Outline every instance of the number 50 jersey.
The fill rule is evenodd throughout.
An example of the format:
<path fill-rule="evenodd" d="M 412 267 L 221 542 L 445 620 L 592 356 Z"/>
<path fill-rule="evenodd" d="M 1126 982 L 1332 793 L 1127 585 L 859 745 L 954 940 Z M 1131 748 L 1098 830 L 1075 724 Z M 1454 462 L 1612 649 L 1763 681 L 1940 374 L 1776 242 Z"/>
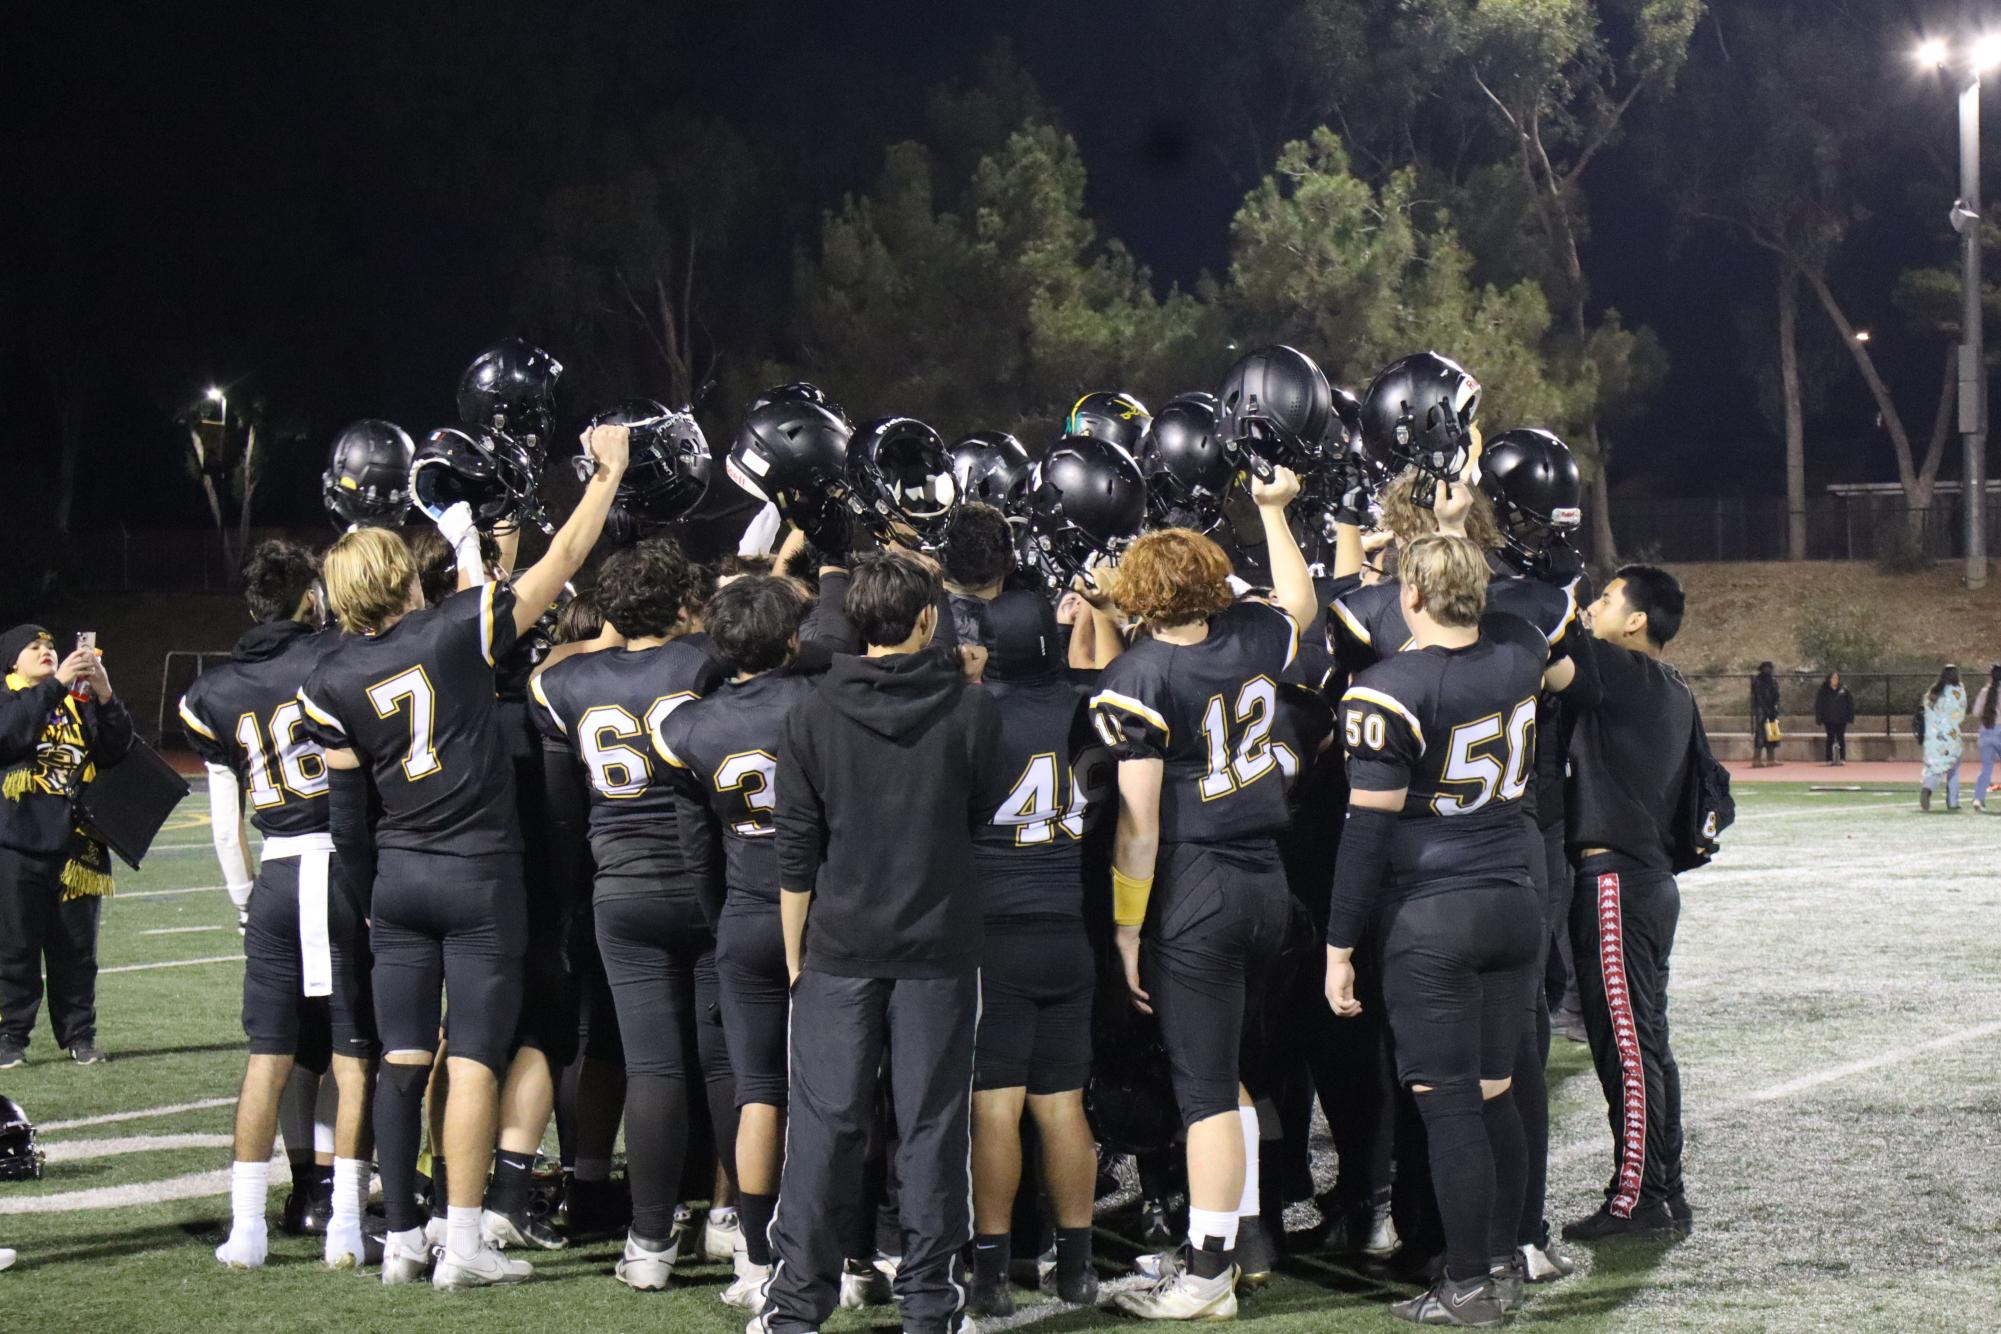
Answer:
<path fill-rule="evenodd" d="M 468 857 L 520 851 L 511 760 L 498 726 L 493 665 L 516 641 L 513 591 L 502 584 L 457 592 L 432 608 L 410 612 L 380 635 L 344 634 L 339 647 L 322 659 L 299 692 L 309 736 L 327 749 L 351 749 L 368 769 L 383 806 L 374 839 L 378 848 Z"/>
<path fill-rule="evenodd" d="M 1538 628 L 1509 613 L 1487 613 L 1479 624 L 1480 639 L 1461 649 L 1431 647 L 1397 652 L 1359 674 L 1342 698 L 1339 721 L 1352 789 L 1408 792 L 1392 845 L 1391 872 L 1395 888 L 1405 893 L 1447 882 L 1528 882 L 1531 838 L 1523 799 L 1533 779 L 1537 698 L 1550 649 Z"/>
<path fill-rule="evenodd" d="M 1160 801 L 1162 842 L 1219 842 L 1273 834 L 1287 826 L 1286 786 L 1299 770 L 1298 757 L 1272 734 L 1278 718 L 1278 681 L 1297 654 L 1299 629 L 1287 612 L 1267 604 L 1241 600 L 1209 619 L 1207 636 L 1197 644 L 1182 646 L 1144 637 L 1104 668 L 1090 703 L 1094 724 L 1118 760 L 1160 759 L 1166 762 Z"/>

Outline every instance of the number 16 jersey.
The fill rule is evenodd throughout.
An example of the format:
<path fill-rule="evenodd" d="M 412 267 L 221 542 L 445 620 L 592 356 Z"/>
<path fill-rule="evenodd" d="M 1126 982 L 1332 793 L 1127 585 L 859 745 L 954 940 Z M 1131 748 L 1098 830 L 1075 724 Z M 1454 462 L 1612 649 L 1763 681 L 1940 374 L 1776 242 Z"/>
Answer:
<path fill-rule="evenodd" d="M 380 635 L 344 634 L 339 647 L 322 659 L 299 692 L 309 736 L 327 749 L 351 749 L 368 769 L 383 806 L 375 831 L 376 848 L 456 856 L 520 853 L 512 762 L 498 727 L 494 664 L 515 642 L 514 593 L 504 585 L 490 584 L 454 594 L 434 607 L 408 613 Z"/>
<path fill-rule="evenodd" d="M 1208 635 L 1197 644 L 1181 646 L 1144 636 L 1103 670 L 1089 704 L 1097 731 L 1119 760 L 1158 759 L 1164 761 L 1160 819 L 1162 842 L 1221 842 L 1273 835 L 1287 825 L 1286 786 L 1299 771 L 1298 757 L 1272 734 L 1278 719 L 1277 682 L 1297 654 L 1299 631 L 1290 614 L 1270 604 L 1240 600 L 1208 620 Z"/>

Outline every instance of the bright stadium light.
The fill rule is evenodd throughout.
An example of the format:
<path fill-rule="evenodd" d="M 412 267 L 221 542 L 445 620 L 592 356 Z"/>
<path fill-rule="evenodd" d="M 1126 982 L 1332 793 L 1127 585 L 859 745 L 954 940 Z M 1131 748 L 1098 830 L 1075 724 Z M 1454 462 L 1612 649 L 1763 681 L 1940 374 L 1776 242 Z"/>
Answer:
<path fill-rule="evenodd" d="M 1922 64 L 1930 66 L 1942 66 L 1946 62 L 1949 52 L 1947 44 L 1942 39 L 1930 39 L 1923 42 L 1916 48 L 1915 59 Z"/>
<path fill-rule="evenodd" d="M 210 401 L 221 402 L 225 397 L 224 392 L 220 387 L 210 386 L 206 391 L 206 396 Z"/>
<path fill-rule="evenodd" d="M 1971 49 L 1971 60 L 1976 69 L 1984 72 L 1993 70 L 2001 65 L 2001 35 L 1987 34 L 1976 39 Z"/>

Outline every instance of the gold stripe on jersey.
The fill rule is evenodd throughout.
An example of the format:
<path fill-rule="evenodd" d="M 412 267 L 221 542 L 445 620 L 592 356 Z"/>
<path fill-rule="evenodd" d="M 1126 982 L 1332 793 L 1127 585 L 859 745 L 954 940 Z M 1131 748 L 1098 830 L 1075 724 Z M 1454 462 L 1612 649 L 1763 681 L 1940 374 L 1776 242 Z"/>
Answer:
<path fill-rule="evenodd" d="M 1395 713 L 1407 722 L 1418 744 L 1420 756 L 1424 753 L 1426 745 L 1422 727 L 1415 715 L 1402 703 L 1390 695 L 1366 686 L 1353 686 L 1344 694 L 1343 701 L 1356 700 L 1373 704 Z"/>
<path fill-rule="evenodd" d="M 1165 740 L 1171 741 L 1171 728 L 1162 715 L 1139 700 L 1112 690 L 1101 690 L 1090 700 L 1090 708 L 1094 710 L 1101 705 L 1107 705 L 1135 715 L 1147 721 L 1160 730 Z"/>
<path fill-rule="evenodd" d="M 191 709 L 185 696 L 179 701 L 178 710 L 179 716 L 188 727 L 211 741 L 219 740 L 216 734 L 197 717 Z"/>

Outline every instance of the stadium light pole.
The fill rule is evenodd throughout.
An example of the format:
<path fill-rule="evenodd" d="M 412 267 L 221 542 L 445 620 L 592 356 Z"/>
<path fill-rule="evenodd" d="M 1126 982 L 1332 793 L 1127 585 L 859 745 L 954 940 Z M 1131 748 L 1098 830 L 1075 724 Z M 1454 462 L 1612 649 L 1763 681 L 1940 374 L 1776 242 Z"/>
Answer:
<path fill-rule="evenodd" d="M 1985 527 L 1985 449 L 1987 429 L 1987 387 L 1984 366 L 1981 229 L 1982 220 L 1979 149 L 1981 75 L 2001 66 L 2001 35 L 1983 34 L 1956 52 L 1942 40 L 1928 40 L 1918 48 L 1918 59 L 1960 81 L 1958 100 L 1961 193 L 1950 214 L 1951 226 L 1962 238 L 1962 333 L 1958 371 L 1958 417 L 1963 449 L 1962 482 L 1966 585 L 1970 590 L 1984 587 L 1988 574 Z"/>

